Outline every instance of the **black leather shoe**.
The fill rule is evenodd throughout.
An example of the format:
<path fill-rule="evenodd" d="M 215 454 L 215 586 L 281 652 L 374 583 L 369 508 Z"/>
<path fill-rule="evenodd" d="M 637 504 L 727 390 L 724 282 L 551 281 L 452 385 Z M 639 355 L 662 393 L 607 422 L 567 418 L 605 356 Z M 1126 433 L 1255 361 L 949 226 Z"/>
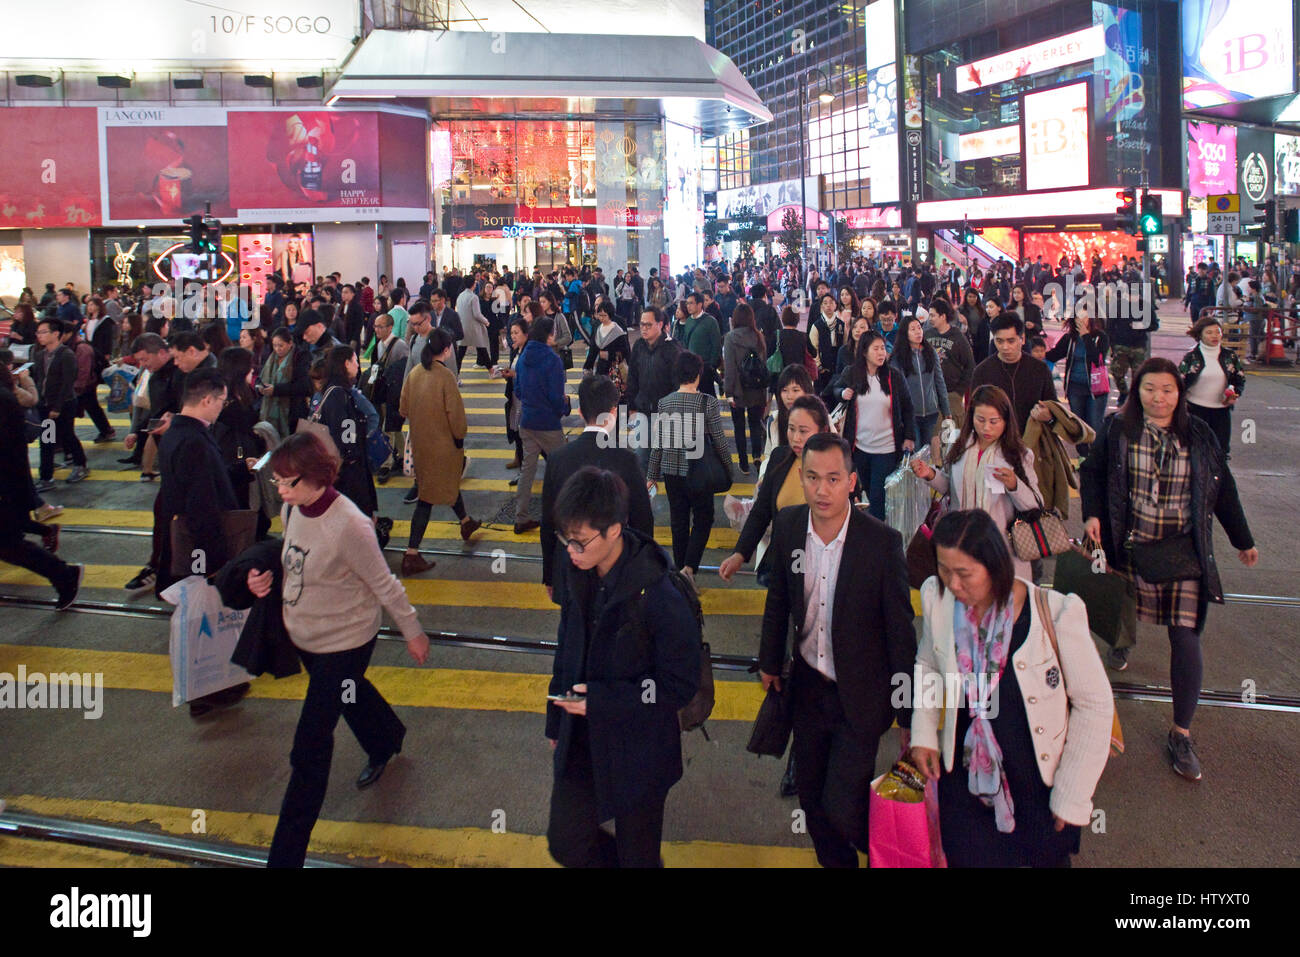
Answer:
<path fill-rule="evenodd" d="M 793 754 L 791 754 L 787 767 L 780 784 L 780 795 L 783 797 L 789 797 L 796 796 L 797 792 L 795 783 Z"/>
<path fill-rule="evenodd" d="M 361 790 L 366 788 L 378 781 L 382 775 L 388 762 L 387 761 L 376 764 L 368 764 L 359 776 L 356 782 L 356 787 Z"/>

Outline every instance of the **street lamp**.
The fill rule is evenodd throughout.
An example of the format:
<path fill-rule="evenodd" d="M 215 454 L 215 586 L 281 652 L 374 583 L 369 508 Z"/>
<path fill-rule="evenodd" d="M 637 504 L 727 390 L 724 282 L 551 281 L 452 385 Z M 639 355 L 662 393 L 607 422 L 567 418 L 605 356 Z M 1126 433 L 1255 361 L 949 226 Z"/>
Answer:
<path fill-rule="evenodd" d="M 802 247 L 805 261 L 808 255 L 807 228 L 806 218 L 807 208 L 806 199 L 804 149 L 806 144 L 805 121 L 805 114 L 807 106 L 806 98 L 809 76 L 815 74 L 821 78 L 822 84 L 818 99 L 824 106 L 834 102 L 834 96 L 829 92 L 830 84 L 829 78 L 824 71 L 816 67 L 809 67 L 800 75 L 798 92 L 799 108 L 799 143 L 801 208 L 800 213 Z M 805 267 L 804 272 L 805 281 L 807 271 Z"/>

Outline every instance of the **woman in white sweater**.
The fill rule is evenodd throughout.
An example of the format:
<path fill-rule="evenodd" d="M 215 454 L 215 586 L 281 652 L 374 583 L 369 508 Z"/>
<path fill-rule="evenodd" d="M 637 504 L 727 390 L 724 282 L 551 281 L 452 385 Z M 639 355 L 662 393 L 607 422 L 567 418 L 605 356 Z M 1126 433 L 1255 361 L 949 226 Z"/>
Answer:
<path fill-rule="evenodd" d="M 942 494 L 950 494 L 952 510 L 979 509 L 987 512 L 1009 542 L 1009 529 L 1016 512 L 1041 507 L 1033 454 L 1022 442 L 1020 428 L 1015 422 L 1010 399 L 1000 387 L 986 385 L 975 389 L 970 401 L 971 413 L 950 450 L 942 470 L 938 470 L 914 458 L 910 465 L 917 476 Z M 1030 563 L 1012 555 L 1016 576 L 1032 580 Z"/>
<path fill-rule="evenodd" d="M 308 672 L 309 682 L 291 753 L 292 772 L 267 860 L 270 867 L 301 867 L 328 783 L 335 725 L 342 715 L 368 755 L 368 764 L 356 782 L 359 789 L 378 781 L 388 761 L 401 750 L 405 726 L 365 676 L 385 608 L 406 638 L 409 655 L 423 665 L 430 645 L 400 581 L 391 573 L 380 549 L 369 517 L 332 486 L 339 468 L 338 451 L 309 432 L 289 436 L 273 453 L 270 463 L 283 500 L 282 607 L 284 625 Z M 263 598 L 272 588 L 272 571 L 249 571 L 248 590 Z"/>
<path fill-rule="evenodd" d="M 1184 381 L 1189 412 L 1209 424 L 1226 455 L 1229 451 L 1232 430 L 1231 419 L 1232 408 L 1244 392 L 1246 377 L 1236 353 L 1222 346 L 1223 330 L 1218 317 L 1207 315 L 1194 323 L 1188 333 L 1199 344 L 1183 356 L 1179 369 Z"/>
<path fill-rule="evenodd" d="M 1112 692 L 1091 636 L 1082 599 L 1040 588 L 1014 575 L 1003 535 L 986 512 L 973 510 L 947 513 L 933 531 L 940 574 L 927 580 L 921 590 L 923 625 L 914 672 L 910 759 L 927 778 L 937 780 L 941 842 L 950 867 L 1062 867 L 1079 848 L 1081 828 L 1091 822 L 1093 794 L 1107 761 L 1114 708 Z"/>

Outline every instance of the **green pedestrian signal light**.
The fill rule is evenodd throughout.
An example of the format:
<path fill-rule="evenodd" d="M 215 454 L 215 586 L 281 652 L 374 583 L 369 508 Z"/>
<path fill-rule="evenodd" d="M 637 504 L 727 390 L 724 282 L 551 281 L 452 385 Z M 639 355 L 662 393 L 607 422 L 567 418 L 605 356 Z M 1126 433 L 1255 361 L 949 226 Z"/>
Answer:
<path fill-rule="evenodd" d="M 1148 192 L 1143 196 L 1141 204 L 1141 213 L 1138 221 L 1138 225 L 1141 233 L 1146 236 L 1161 234 L 1164 230 L 1162 210 L 1162 201 L 1160 197 Z"/>

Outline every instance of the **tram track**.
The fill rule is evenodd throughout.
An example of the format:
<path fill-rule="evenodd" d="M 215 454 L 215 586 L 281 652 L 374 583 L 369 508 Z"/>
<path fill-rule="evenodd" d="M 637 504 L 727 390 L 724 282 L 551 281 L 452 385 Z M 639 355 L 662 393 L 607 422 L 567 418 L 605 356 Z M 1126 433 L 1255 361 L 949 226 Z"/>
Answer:
<path fill-rule="evenodd" d="M 555 641 L 503 635 L 474 635 L 457 632 L 426 631 L 431 643 L 445 647 L 529 654 L 554 655 Z M 1300 695 L 1255 693 L 1246 701 L 1241 691 L 1202 689 L 1199 700 L 1201 705 L 1253 711 L 1300 713 Z M 101 601 L 77 601 L 64 612 L 128 618 L 166 620 L 173 610 L 168 607 Z M 1172 690 L 1167 686 L 1111 681 L 1111 687 L 1116 697 L 1125 700 L 1172 703 Z M 710 657 L 713 670 L 720 672 L 754 672 L 757 668 L 757 659 L 749 656 L 713 653 Z M 53 609 L 55 602 L 51 599 L 0 594 L 0 606 L 38 610 Z M 401 632 L 384 626 L 378 633 L 383 641 L 404 642 Z"/>

